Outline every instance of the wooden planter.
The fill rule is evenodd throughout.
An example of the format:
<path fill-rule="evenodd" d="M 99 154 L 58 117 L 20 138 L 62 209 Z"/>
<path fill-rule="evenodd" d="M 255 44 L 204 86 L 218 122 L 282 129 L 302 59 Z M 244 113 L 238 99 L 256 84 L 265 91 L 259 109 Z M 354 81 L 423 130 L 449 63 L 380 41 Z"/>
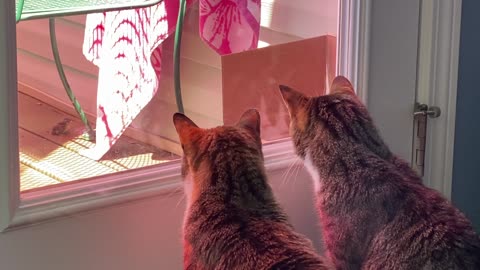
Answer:
<path fill-rule="evenodd" d="M 306 94 L 312 96 L 320 95 L 326 93 L 326 83 L 331 82 L 335 74 L 336 52 L 336 38 L 332 36 L 321 36 L 319 37 L 271 46 L 255 50 L 222 57 L 223 121 L 228 124 L 236 122 L 244 111 L 249 108 L 257 108 L 261 114 L 262 126 L 262 138 L 267 141 L 288 137 L 288 128 L 289 122 L 288 115 L 278 90 L 278 85 L 283 84 L 302 91 Z"/>

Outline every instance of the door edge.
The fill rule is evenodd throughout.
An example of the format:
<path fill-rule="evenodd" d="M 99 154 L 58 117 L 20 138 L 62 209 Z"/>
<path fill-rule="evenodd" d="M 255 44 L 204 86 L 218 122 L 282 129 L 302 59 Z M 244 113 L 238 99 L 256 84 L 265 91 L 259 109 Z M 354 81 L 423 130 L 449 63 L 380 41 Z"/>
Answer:
<path fill-rule="evenodd" d="M 440 107 L 442 111 L 441 116 L 428 122 L 427 127 L 427 133 L 425 159 L 425 168 L 424 183 L 440 192 L 449 199 L 451 198 L 455 128 L 457 84 L 459 53 L 461 14 L 462 1 L 445 1 L 423 0 L 421 8 L 421 21 L 418 65 L 417 98 L 418 102 Z"/>

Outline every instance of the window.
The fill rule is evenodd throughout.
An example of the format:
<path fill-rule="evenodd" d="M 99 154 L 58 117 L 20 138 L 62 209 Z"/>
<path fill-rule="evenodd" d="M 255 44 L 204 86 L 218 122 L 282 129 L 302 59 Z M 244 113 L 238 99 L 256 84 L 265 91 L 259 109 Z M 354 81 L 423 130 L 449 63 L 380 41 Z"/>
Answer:
<path fill-rule="evenodd" d="M 339 0 L 262 0 L 258 49 L 223 55 L 218 54 L 201 39 L 199 33 L 199 10 L 198 3 L 188 7 L 185 20 L 181 54 L 181 71 L 182 93 L 186 114 L 203 127 L 234 123 L 245 109 L 254 107 L 260 110 L 262 118 L 262 138 L 265 143 L 273 143 L 288 137 L 288 118 L 277 89 L 278 84 L 287 84 L 310 95 L 318 95 L 325 92 L 336 71 Z M 102 158 L 98 160 L 85 156 L 85 149 L 91 149 L 95 144 L 84 137 L 85 125 L 81 122 L 69 100 L 58 76 L 50 48 L 47 19 L 21 22 L 17 25 L 18 103 L 18 129 L 21 191 L 28 191 L 54 185 L 67 185 L 73 181 L 97 178 L 107 175 L 154 166 L 165 166 L 178 161 L 181 154 L 177 136 L 171 120 L 173 113 L 177 111 L 173 86 L 173 33 L 162 43 L 161 68 L 157 92 Z M 94 127 L 97 115 L 97 92 L 99 69 L 82 54 L 84 43 L 85 16 L 74 16 L 56 19 L 56 26 L 60 55 L 72 89 Z"/>

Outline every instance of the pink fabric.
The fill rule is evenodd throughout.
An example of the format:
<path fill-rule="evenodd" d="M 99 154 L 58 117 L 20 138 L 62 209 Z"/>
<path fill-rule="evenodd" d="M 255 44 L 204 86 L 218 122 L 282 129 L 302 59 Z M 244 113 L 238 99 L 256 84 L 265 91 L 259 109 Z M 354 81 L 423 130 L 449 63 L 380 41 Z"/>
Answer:
<path fill-rule="evenodd" d="M 85 57 L 99 67 L 97 99 L 96 144 L 94 148 L 85 150 L 82 154 L 96 160 L 100 159 L 113 145 L 138 114 L 148 103 L 156 93 L 161 67 L 161 44 L 168 36 L 174 32 L 178 14 L 179 0 L 165 0 L 161 3 L 151 7 L 129 10 L 92 14 L 87 15 L 83 49 Z M 220 54 L 224 54 L 257 48 L 259 28 L 260 0 L 200 0 L 200 26 L 202 38 L 214 49 Z M 187 2 L 187 6 L 192 5 L 193 0 Z"/>
<path fill-rule="evenodd" d="M 257 48 L 259 36 L 260 22 L 260 0 L 200 0 L 200 20 L 199 24 L 200 34 L 203 40 L 213 49 L 221 55 L 244 51 Z"/>

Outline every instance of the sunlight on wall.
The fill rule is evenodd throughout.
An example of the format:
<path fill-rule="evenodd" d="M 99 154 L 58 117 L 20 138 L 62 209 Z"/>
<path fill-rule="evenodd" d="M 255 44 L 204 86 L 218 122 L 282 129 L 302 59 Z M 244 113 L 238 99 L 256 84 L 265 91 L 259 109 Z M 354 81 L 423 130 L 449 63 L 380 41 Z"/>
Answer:
<path fill-rule="evenodd" d="M 302 38 L 310 38 L 322 35 L 332 35 L 336 36 L 337 32 L 338 16 L 338 10 L 339 0 L 298 0 L 294 1 L 290 0 L 261 0 L 261 26 L 272 30 L 278 32 Z"/>
<path fill-rule="evenodd" d="M 262 0 L 261 3 L 261 26 L 269 28 L 271 25 L 273 10 L 275 0 Z"/>
<path fill-rule="evenodd" d="M 258 48 L 262 48 L 270 46 L 270 44 L 261 40 L 259 40 L 258 43 Z"/>

